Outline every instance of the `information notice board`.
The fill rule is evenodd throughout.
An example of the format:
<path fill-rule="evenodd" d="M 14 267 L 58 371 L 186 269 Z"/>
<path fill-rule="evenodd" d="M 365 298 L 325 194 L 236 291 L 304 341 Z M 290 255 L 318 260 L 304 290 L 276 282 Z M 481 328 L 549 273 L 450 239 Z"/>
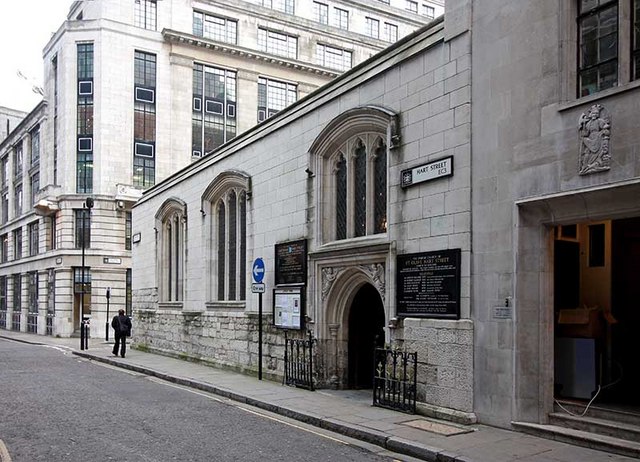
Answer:
<path fill-rule="evenodd" d="M 298 240 L 289 242 L 279 243 L 275 245 L 275 285 L 292 284 L 306 284 L 307 274 L 307 245 L 306 240 Z"/>
<path fill-rule="evenodd" d="M 460 319 L 460 271 L 461 249 L 448 249 L 438 251 L 401 255 L 397 255 L 397 315 L 407 317 L 439 318 Z"/>
<path fill-rule="evenodd" d="M 273 314 L 274 325 L 279 328 L 292 329 L 298 330 L 303 328 L 304 316 L 304 306 L 303 287 L 289 287 L 285 288 L 275 288 L 273 292 L 273 301 L 274 305 Z"/>

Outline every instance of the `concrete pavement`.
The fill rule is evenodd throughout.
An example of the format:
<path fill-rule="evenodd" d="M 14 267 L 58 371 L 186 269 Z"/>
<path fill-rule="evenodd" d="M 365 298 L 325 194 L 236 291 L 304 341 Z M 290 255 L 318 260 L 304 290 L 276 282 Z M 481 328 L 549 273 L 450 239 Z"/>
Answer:
<path fill-rule="evenodd" d="M 285 386 L 281 384 L 199 364 L 128 348 L 126 359 L 111 356 L 112 343 L 90 338 L 88 350 L 80 351 L 79 339 L 65 339 L 1 330 L 0 337 L 22 342 L 55 346 L 71 349 L 76 355 L 160 378 L 178 384 L 212 393 L 383 447 L 391 451 L 428 461 L 443 462 L 506 462 L 510 461 L 529 462 L 618 462 L 638 460 L 626 457 L 478 424 L 466 426 L 420 416 L 405 414 L 372 406 L 370 392 L 319 390 L 313 392 Z"/>

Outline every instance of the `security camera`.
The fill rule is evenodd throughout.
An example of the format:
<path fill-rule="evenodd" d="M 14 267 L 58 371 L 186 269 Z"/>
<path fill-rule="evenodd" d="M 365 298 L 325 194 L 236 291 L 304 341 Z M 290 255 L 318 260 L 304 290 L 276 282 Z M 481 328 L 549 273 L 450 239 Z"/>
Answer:
<path fill-rule="evenodd" d="M 116 201 L 116 205 L 117 209 L 122 210 L 125 208 L 125 202 L 120 200 L 118 201 Z"/>

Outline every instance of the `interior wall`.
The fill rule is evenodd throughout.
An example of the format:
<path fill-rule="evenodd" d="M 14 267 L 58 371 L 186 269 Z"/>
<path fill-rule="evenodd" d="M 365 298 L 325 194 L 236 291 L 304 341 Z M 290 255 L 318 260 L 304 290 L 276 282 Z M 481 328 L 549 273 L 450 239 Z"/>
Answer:
<path fill-rule="evenodd" d="M 578 237 L 580 244 L 580 306 L 594 307 L 596 305 L 608 311 L 611 311 L 611 220 L 605 221 L 578 223 Z M 594 267 L 589 267 L 589 225 L 605 224 L 605 262 L 604 266 Z"/>

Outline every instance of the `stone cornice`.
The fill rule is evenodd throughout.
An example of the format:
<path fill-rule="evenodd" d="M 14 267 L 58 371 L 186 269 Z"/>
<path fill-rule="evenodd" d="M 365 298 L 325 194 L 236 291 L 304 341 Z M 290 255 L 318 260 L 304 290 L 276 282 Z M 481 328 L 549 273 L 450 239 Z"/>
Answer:
<path fill-rule="evenodd" d="M 219 42 L 168 29 L 163 29 L 162 34 L 166 41 L 182 45 L 206 49 L 247 59 L 251 59 L 274 65 L 280 66 L 333 78 L 341 73 L 319 66 L 315 66 L 299 61 L 265 53 L 231 44 Z"/>

